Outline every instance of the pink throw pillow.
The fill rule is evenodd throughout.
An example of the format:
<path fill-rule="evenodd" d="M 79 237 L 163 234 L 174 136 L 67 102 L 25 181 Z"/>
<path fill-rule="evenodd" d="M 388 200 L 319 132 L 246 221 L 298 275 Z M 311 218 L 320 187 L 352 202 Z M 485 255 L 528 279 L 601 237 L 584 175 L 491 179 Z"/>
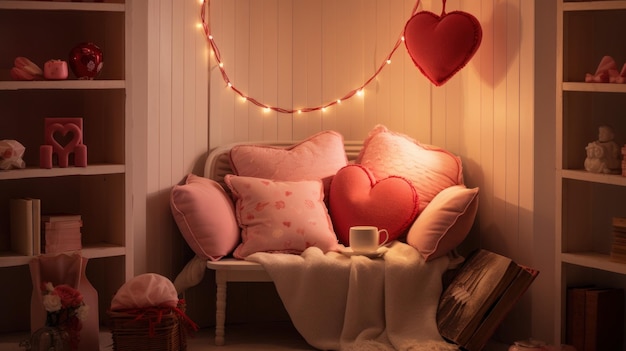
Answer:
<path fill-rule="evenodd" d="M 335 131 L 323 131 L 312 136 L 301 142 L 286 148 L 264 145 L 237 145 L 230 150 L 230 163 L 235 175 L 285 181 L 312 180 L 321 179 L 324 184 L 325 193 L 327 197 L 330 181 L 337 171 L 348 163 L 344 147 L 343 136 Z"/>
<path fill-rule="evenodd" d="M 417 249 L 424 257 L 428 261 L 446 254 L 460 244 L 467 236 L 474 222 L 478 207 L 478 198 L 479 188 L 468 189 L 463 185 L 457 185 L 442 190 L 421 213 L 409 231 L 407 237 L 407 243 Z"/>
<path fill-rule="evenodd" d="M 463 184 L 462 167 L 461 160 L 451 153 L 441 148 L 420 143 L 405 135 L 389 131 L 385 126 L 378 125 L 370 132 L 355 163 L 361 164 L 368 168 L 378 180 L 393 175 L 403 177 L 411 181 L 418 193 L 420 202 L 419 211 L 423 211 L 428 204 L 441 190 L 457 184 Z"/>
<path fill-rule="evenodd" d="M 353 226 L 368 225 L 388 230 L 389 235 L 389 241 L 394 240 L 402 236 L 413 222 L 418 213 L 418 195 L 409 181 L 401 177 L 393 176 L 378 180 L 363 165 L 348 165 L 340 170 L 335 176 L 331 184 L 329 203 L 331 215 L 338 238 L 342 244 L 349 246 L 349 228 Z"/>
<path fill-rule="evenodd" d="M 233 253 L 234 257 L 242 259 L 255 252 L 275 252 L 299 254 L 309 247 L 314 246 L 319 248 L 324 252 L 338 249 L 337 239 L 324 201 L 322 181 L 318 180 L 290 181 L 274 181 L 267 179 L 230 175 L 226 175 L 225 182 L 232 191 L 236 199 L 236 217 L 242 230 L 242 241 Z"/>
<path fill-rule="evenodd" d="M 185 184 L 173 186 L 170 196 L 170 204 L 173 216 L 184 238 L 196 255 L 201 258 L 216 261 L 232 252 L 240 241 L 240 233 L 235 216 L 234 204 L 223 188 L 216 182 L 210 179 L 197 176 L 190 173 L 186 178 Z"/>

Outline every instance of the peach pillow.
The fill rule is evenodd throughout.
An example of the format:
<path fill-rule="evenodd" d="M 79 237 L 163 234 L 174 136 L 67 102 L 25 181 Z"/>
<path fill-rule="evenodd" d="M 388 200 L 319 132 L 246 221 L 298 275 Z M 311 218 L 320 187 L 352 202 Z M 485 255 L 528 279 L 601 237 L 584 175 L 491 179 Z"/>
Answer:
<path fill-rule="evenodd" d="M 337 171 L 348 163 L 344 147 L 343 136 L 335 131 L 323 131 L 287 148 L 278 147 L 267 145 L 237 145 L 230 150 L 230 161 L 232 170 L 235 175 L 285 181 L 312 180 L 319 179 L 323 181 L 326 197 L 328 193 L 330 181 Z"/>
<path fill-rule="evenodd" d="M 463 185 L 456 185 L 443 190 L 435 197 L 414 222 L 407 235 L 407 243 L 417 249 L 424 257 L 428 261 L 446 254 L 460 244 L 467 236 L 474 222 L 478 207 L 478 198 L 479 188 L 467 188 Z"/>
<path fill-rule="evenodd" d="M 231 199 L 217 182 L 190 173 L 185 180 L 185 184 L 173 186 L 170 196 L 170 206 L 176 222 L 184 238 L 196 255 L 204 259 L 215 261 L 231 253 L 240 241 L 240 233 L 235 216 L 234 205 Z"/>
<path fill-rule="evenodd" d="M 337 236 L 342 244 L 349 246 L 349 230 L 351 226 L 368 225 L 375 226 L 381 229 L 387 229 L 389 236 L 389 241 L 394 240 L 402 236 L 413 222 L 418 213 L 418 195 L 409 181 L 401 177 L 393 176 L 378 180 L 362 165 L 348 165 L 340 170 L 335 176 L 331 184 L 329 203 L 331 216 Z"/>
<path fill-rule="evenodd" d="M 242 259 L 255 252 L 274 252 L 299 254 L 309 247 L 314 246 L 319 248 L 324 252 L 338 249 L 337 238 L 333 230 L 331 221 L 324 200 L 322 181 L 318 180 L 288 181 L 274 181 L 267 179 L 230 175 L 226 175 L 225 182 L 232 191 L 236 199 L 236 217 L 241 229 L 242 241 L 233 253 L 234 257 Z"/>
<path fill-rule="evenodd" d="M 368 168 L 378 180 L 393 175 L 403 177 L 411 181 L 419 196 L 420 205 L 418 210 L 423 211 L 430 201 L 442 190 L 453 185 L 463 184 L 461 159 L 444 149 L 429 145 L 421 144 L 406 135 L 389 131 L 385 126 L 378 125 L 370 132 L 355 163 L 361 164 Z"/>

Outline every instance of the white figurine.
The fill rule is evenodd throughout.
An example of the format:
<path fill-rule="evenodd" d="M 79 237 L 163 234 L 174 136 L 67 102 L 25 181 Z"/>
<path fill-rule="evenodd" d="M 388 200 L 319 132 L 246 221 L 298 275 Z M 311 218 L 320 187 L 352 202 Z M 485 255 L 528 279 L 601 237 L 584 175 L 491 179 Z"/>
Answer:
<path fill-rule="evenodd" d="M 614 135 L 613 130 L 608 126 L 604 125 L 599 127 L 599 136 L 597 141 L 592 142 L 587 145 L 586 150 L 587 158 L 585 159 L 584 166 L 587 171 L 597 173 L 619 173 L 621 169 L 620 148 L 614 140 Z"/>
<path fill-rule="evenodd" d="M 584 163 L 585 170 L 595 173 L 611 173 L 604 158 L 604 149 L 596 142 L 590 142 L 585 149 L 587 156 Z"/>

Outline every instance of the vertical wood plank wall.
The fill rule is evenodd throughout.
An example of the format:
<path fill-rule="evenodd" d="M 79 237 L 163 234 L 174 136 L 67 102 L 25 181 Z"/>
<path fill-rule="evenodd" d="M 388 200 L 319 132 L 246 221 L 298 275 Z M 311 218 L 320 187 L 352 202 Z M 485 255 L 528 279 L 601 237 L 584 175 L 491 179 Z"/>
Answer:
<path fill-rule="evenodd" d="M 151 252 L 164 253 L 180 242 L 168 208 L 169 190 L 189 172 L 200 173 L 206 150 L 227 143 L 246 140 L 300 140 L 322 130 L 333 129 L 342 133 L 346 139 L 364 139 L 371 128 L 380 123 L 423 142 L 443 147 L 459 155 L 463 160 L 466 185 L 481 188 L 478 221 L 468 243 L 500 252 L 531 266 L 538 244 L 533 242 L 534 188 L 534 2 L 521 0 L 447 1 L 447 12 L 459 10 L 471 13 L 480 21 L 484 32 L 481 47 L 469 64 L 442 87 L 435 87 L 416 68 L 402 44 L 379 75 L 367 86 L 363 97 L 354 97 L 326 110 L 300 114 L 269 112 L 241 99 L 227 87 L 210 53 L 202 32 L 196 26 L 199 20 L 200 5 L 198 0 L 149 2 L 148 28 L 150 65 L 148 77 L 147 183 L 146 270 L 165 272 L 174 278 L 178 254 L 151 256 Z M 334 100 L 363 84 L 383 61 L 400 35 L 415 3 L 410 0 L 211 0 L 210 26 L 230 80 L 241 91 L 267 105 L 290 109 L 318 106 Z M 520 320 L 515 330 L 503 331 L 503 337 L 535 337 L 550 341 L 552 328 L 530 328 L 530 303 L 546 293 L 533 287 L 509 320 Z M 440 14 L 442 2 L 438 0 L 422 0 L 418 9 Z M 549 266 L 535 285 L 541 287 L 541 279 L 553 286 Z M 550 315 L 532 318 L 536 321 L 550 320 Z"/>

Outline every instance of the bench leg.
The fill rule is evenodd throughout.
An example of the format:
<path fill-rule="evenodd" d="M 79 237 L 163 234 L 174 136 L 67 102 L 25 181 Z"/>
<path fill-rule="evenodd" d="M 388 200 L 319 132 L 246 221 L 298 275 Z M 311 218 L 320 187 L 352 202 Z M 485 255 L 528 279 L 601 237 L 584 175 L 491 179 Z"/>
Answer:
<path fill-rule="evenodd" d="M 215 339 L 215 344 L 219 346 L 224 345 L 225 341 L 224 335 L 225 333 L 226 302 L 227 286 L 227 273 L 219 270 L 216 270 L 216 283 L 217 287 L 216 294 L 216 316 Z"/>

